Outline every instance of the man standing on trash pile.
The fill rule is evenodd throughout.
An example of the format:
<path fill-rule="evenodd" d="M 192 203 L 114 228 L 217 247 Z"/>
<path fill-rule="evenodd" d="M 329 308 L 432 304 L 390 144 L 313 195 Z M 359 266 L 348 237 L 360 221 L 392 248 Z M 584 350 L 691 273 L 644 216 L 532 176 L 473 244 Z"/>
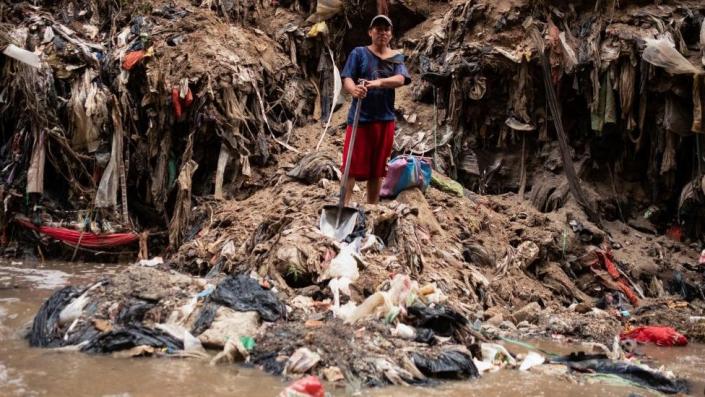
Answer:
<path fill-rule="evenodd" d="M 395 89 L 412 82 L 404 63 L 404 55 L 389 47 L 392 36 L 392 20 L 384 15 L 377 15 L 372 20 L 367 31 L 372 41 L 372 45 L 356 47 L 350 54 L 341 75 L 345 90 L 355 98 L 348 114 L 347 127 L 343 152 L 343 164 L 345 164 L 357 102 L 361 103 L 358 129 L 353 149 L 349 175 L 346 185 L 346 193 L 343 204 L 348 205 L 356 181 L 367 181 L 367 203 L 374 204 L 378 202 L 382 183 L 382 178 L 386 176 L 386 166 L 393 147 L 396 120 L 394 111 Z"/>

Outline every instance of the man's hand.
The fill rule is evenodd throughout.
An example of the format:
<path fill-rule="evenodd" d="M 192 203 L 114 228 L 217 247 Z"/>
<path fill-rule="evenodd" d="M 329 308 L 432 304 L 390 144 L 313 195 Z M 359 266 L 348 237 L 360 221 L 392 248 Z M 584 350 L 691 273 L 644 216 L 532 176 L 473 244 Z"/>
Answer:
<path fill-rule="evenodd" d="M 368 89 L 366 85 L 362 84 L 358 85 L 355 85 L 351 92 L 351 93 L 354 98 L 361 99 L 366 97 Z"/>

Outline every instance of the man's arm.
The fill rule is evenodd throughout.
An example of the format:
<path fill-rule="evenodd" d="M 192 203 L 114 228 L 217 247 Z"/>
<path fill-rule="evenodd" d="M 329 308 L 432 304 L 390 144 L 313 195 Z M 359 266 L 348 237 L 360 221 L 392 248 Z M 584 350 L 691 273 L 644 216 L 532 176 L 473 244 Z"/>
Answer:
<path fill-rule="evenodd" d="M 405 81 L 405 77 L 400 74 L 385 78 L 378 79 L 366 82 L 366 89 L 385 88 L 390 88 L 394 89 L 403 86 Z"/>

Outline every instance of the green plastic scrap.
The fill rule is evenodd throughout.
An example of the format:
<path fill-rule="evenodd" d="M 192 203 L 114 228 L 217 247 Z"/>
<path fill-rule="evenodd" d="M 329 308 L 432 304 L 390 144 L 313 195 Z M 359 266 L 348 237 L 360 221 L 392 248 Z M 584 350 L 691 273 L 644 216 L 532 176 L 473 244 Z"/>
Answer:
<path fill-rule="evenodd" d="M 447 193 L 453 194 L 459 197 L 463 197 L 464 193 L 464 189 L 462 185 L 456 181 L 452 179 L 438 174 L 439 173 L 434 172 L 431 177 L 431 186 L 436 188 Z"/>
<path fill-rule="evenodd" d="M 391 308 L 387 315 L 385 316 L 385 320 L 384 320 L 386 324 L 390 324 L 396 319 L 400 312 L 400 308 L 395 306 Z"/>
<path fill-rule="evenodd" d="M 240 336 L 240 341 L 247 351 L 252 351 L 255 346 L 255 339 L 250 336 Z"/>

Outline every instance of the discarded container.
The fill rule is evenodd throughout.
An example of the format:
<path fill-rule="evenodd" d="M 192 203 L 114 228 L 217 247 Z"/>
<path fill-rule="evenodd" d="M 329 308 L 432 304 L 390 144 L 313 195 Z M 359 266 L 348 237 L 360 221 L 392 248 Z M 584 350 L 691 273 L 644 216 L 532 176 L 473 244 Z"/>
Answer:
<path fill-rule="evenodd" d="M 416 330 L 412 327 L 402 323 L 398 323 L 396 327 L 390 331 L 392 335 L 400 338 L 412 340 L 416 338 Z"/>
<path fill-rule="evenodd" d="M 482 356 L 484 361 L 491 364 L 500 366 L 501 367 L 505 365 L 516 366 L 517 363 L 513 356 L 508 352 L 504 346 L 498 344 L 490 343 L 484 343 L 480 344 Z"/>

